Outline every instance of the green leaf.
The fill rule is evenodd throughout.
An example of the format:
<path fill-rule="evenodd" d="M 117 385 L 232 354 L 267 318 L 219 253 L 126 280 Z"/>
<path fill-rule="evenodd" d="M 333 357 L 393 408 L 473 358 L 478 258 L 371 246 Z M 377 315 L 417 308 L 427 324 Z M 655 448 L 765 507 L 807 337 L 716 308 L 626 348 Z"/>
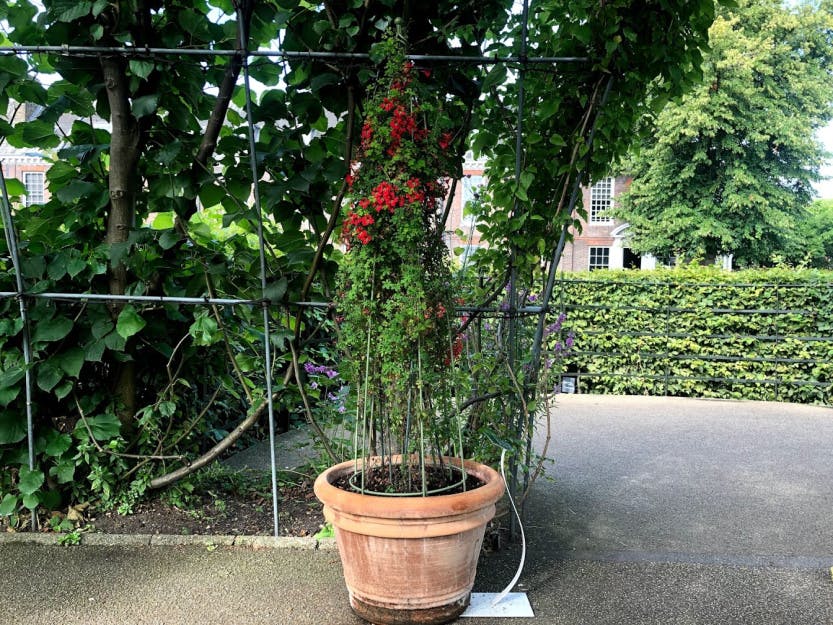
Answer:
<path fill-rule="evenodd" d="M 17 366 L 12 366 L 0 373 L 0 389 L 3 389 L 11 387 L 15 385 L 24 377 L 25 373 L 23 367 Z"/>
<path fill-rule="evenodd" d="M 204 346 L 211 345 L 214 341 L 219 339 L 217 322 L 213 318 L 206 315 L 200 315 L 189 328 L 189 332 L 194 338 L 195 344 Z"/>
<path fill-rule="evenodd" d="M 7 178 L 6 183 L 7 191 L 10 196 L 21 196 L 26 194 L 26 188 L 24 184 L 19 180 L 15 178 Z"/>
<path fill-rule="evenodd" d="M 68 261 L 66 268 L 69 275 L 73 278 L 82 272 L 87 266 L 86 262 L 80 258 L 73 258 Z"/>
<path fill-rule="evenodd" d="M 62 458 L 56 465 L 50 468 L 49 474 L 54 477 L 59 484 L 65 484 L 71 482 L 74 478 L 76 466 L 74 461 L 70 458 Z"/>
<path fill-rule="evenodd" d="M 107 413 L 86 418 L 86 422 L 92 432 L 95 439 L 100 442 L 108 440 L 117 436 L 120 432 L 121 424 L 117 417 L 112 414 Z M 81 432 L 86 435 L 86 429 L 82 421 L 79 421 L 75 428 L 75 432 Z"/>
<path fill-rule="evenodd" d="M 125 339 L 121 336 L 115 330 L 104 337 L 104 343 L 107 348 L 116 352 L 120 352 L 124 350 L 126 343 Z"/>
<path fill-rule="evenodd" d="M 21 493 L 25 495 L 30 495 L 37 492 L 44 483 L 45 479 L 44 473 L 38 469 L 30 470 L 27 468 L 21 468 L 19 475 L 18 488 Z"/>
<path fill-rule="evenodd" d="M 168 212 L 162 212 L 157 214 L 152 223 L 152 229 L 159 230 L 164 230 L 172 228 L 174 225 L 175 214 L 170 211 Z"/>
<path fill-rule="evenodd" d="M 0 502 L 0 516 L 8 516 L 14 513 L 17 509 L 19 497 L 8 492 L 3 498 Z"/>
<path fill-rule="evenodd" d="M 55 457 L 59 457 L 69 450 L 72 444 L 72 439 L 67 433 L 60 433 L 55 430 L 49 429 L 46 435 L 46 445 L 44 453 L 48 456 Z"/>
<path fill-rule="evenodd" d="M 51 149 L 59 146 L 60 141 L 52 124 L 39 120 L 35 120 L 30 122 L 24 122 L 17 125 L 17 129 L 19 132 L 18 139 L 13 139 L 12 135 L 8 139 L 11 144 L 19 148 L 32 147 L 46 149 Z"/>
<path fill-rule="evenodd" d="M 126 339 L 134 335 L 143 329 L 146 325 L 145 320 L 140 316 L 132 305 L 128 304 L 120 313 L 116 325 L 116 331 L 122 338 Z"/>
<path fill-rule="evenodd" d="M 60 382 L 64 375 L 62 372 L 50 359 L 39 364 L 37 371 L 37 386 L 46 392 L 50 391 Z"/>
<path fill-rule="evenodd" d="M 93 362 L 101 362 L 104 351 L 106 347 L 105 341 L 101 339 L 91 341 L 84 346 L 84 352 L 85 360 Z"/>
<path fill-rule="evenodd" d="M 52 361 L 68 375 L 77 379 L 84 363 L 84 350 L 79 347 L 73 347 L 53 357 Z"/>
<path fill-rule="evenodd" d="M 143 79 L 146 79 L 154 69 L 155 65 L 152 61 L 147 61 L 132 59 L 129 62 L 130 71 L 135 75 Z"/>
<path fill-rule="evenodd" d="M 137 119 L 155 113 L 158 107 L 159 94 L 151 94 L 134 99 L 132 103 L 132 110 L 133 114 Z"/>
<path fill-rule="evenodd" d="M 66 337 L 72 329 L 73 323 L 69 318 L 62 316 L 58 316 L 51 319 L 38 322 L 35 328 L 33 339 L 34 342 L 51 342 L 60 340 Z"/>
<path fill-rule="evenodd" d="M 170 249 L 176 245 L 181 239 L 180 235 L 176 231 L 172 230 L 167 230 L 162 233 L 159 239 L 159 243 L 161 248 L 165 250 Z"/>
<path fill-rule="evenodd" d="M 22 502 L 25 507 L 31 510 L 37 508 L 40 503 L 40 497 L 38 492 L 28 494 L 23 496 Z"/>
<path fill-rule="evenodd" d="M 94 192 L 98 190 L 97 186 L 90 182 L 79 180 L 75 180 L 67 185 L 57 190 L 56 195 L 62 202 L 72 203 L 82 198 L 90 196 Z"/>
<path fill-rule="evenodd" d="M 58 22 L 72 22 L 80 18 L 85 17 L 90 14 L 92 7 L 92 2 L 88 0 L 55 0 L 50 7 L 50 13 Z"/>
<path fill-rule="evenodd" d="M 17 443 L 27 437 L 26 417 L 25 412 L 18 410 L 5 410 L 0 412 L 0 445 L 7 445 Z"/>
<path fill-rule="evenodd" d="M 200 201 L 204 207 L 209 208 L 220 204 L 223 197 L 225 197 L 226 193 L 225 189 L 215 184 L 206 184 L 201 187 L 198 194 Z"/>
<path fill-rule="evenodd" d="M 271 302 L 280 302 L 283 298 L 286 292 L 288 285 L 287 277 L 283 277 L 277 281 L 267 284 L 267 285 L 264 291 L 264 297 Z"/>

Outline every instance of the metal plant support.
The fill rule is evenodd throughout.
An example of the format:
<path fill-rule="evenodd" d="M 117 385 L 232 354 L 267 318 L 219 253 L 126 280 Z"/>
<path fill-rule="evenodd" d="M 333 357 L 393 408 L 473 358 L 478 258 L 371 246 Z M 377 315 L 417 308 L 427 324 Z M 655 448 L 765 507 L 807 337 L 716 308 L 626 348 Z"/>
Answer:
<path fill-rule="evenodd" d="M 273 304 L 266 297 L 267 274 L 263 217 L 258 189 L 259 175 L 257 164 L 248 59 L 252 57 L 270 57 L 286 59 L 324 59 L 336 62 L 369 61 L 369 54 L 315 51 L 248 50 L 248 33 L 241 33 L 240 49 L 188 49 L 122 46 L 0 46 L 0 55 L 25 55 L 49 53 L 80 57 L 98 56 L 105 54 L 134 58 L 175 55 L 180 56 L 223 57 L 243 55 L 242 71 L 254 207 L 258 217 L 257 228 L 262 296 L 260 300 L 226 298 L 119 295 L 80 293 L 28 293 L 23 282 L 13 218 L 5 181 L 0 170 L 1 202 L 3 225 L 16 279 L 16 291 L 0 291 L 0 298 L 18 298 L 23 329 L 23 348 L 26 367 L 24 382 L 25 387 L 30 471 L 34 469 L 34 438 L 30 344 L 26 303 L 29 298 L 82 302 L 125 302 L 190 305 L 261 306 L 263 311 L 265 378 L 270 438 L 274 536 L 278 536 L 278 497 L 269 313 Z M 550 267 L 540 306 L 519 306 L 515 247 L 510 250 L 509 311 L 492 306 L 461 306 L 457 312 L 491 314 L 507 318 L 509 323 L 509 360 L 513 368 L 517 366 L 518 344 L 518 323 L 523 316 L 538 315 L 532 348 L 533 370 L 540 366 L 543 336 L 557 268 L 566 240 L 568 225 L 565 225 L 549 259 Z M 528 66 L 553 66 L 563 63 L 583 63 L 589 60 L 585 57 L 527 57 L 529 2 L 524 0 L 522 10 L 522 28 L 518 55 L 501 57 L 432 55 L 407 55 L 409 60 L 456 64 L 490 65 L 507 64 L 518 66 L 518 102 L 515 177 L 519 180 L 522 163 L 524 100 L 524 76 Z M 524 420 L 523 397 L 513 397 L 512 408 L 518 433 L 526 433 L 525 450 L 527 461 L 532 453 L 532 427 Z M 567 211 L 571 215 L 578 197 L 580 176 L 576 176 Z M 329 302 L 291 302 L 293 308 L 327 308 Z M 510 484 L 516 489 L 518 482 L 517 460 L 511 469 Z M 603 108 L 612 84 L 611 77 L 599 107 Z M 516 214 L 522 209 L 519 200 L 515 199 L 512 213 Z M 587 143 L 592 147 L 593 135 L 592 129 Z M 524 393 L 531 393 L 534 386 L 524 389 Z M 33 515 L 32 522 L 35 528 L 38 519 Z"/>

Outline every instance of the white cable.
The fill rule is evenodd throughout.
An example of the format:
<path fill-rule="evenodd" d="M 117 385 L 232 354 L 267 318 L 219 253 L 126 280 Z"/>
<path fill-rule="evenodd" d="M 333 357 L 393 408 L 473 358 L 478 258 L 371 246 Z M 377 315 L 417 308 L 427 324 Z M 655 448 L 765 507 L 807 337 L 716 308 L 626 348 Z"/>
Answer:
<path fill-rule="evenodd" d="M 501 474 L 506 486 L 506 491 L 512 508 L 517 518 L 522 540 L 522 549 L 520 562 L 516 573 L 512 580 L 506 587 L 491 603 L 491 607 L 495 607 L 499 603 L 506 597 L 518 581 L 522 573 L 525 563 L 526 547 L 525 536 L 520 515 L 511 494 L 505 473 L 505 458 L 506 450 L 503 448 L 501 456 Z"/>

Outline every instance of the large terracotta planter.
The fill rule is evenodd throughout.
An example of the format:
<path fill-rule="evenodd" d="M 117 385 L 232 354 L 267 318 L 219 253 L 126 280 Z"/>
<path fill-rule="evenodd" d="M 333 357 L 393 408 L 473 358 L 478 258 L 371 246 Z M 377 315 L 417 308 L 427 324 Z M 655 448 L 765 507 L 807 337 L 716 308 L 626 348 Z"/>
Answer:
<path fill-rule="evenodd" d="M 318 477 L 314 486 L 315 493 L 324 505 L 324 517 L 333 525 L 352 608 L 362 618 L 378 625 L 440 624 L 454 620 L 468 605 L 486 525 L 495 515 L 495 503 L 503 494 L 504 484 L 497 472 L 482 464 L 466 461 L 465 470 L 485 482 L 483 486 L 463 493 L 425 497 L 393 497 L 365 495 L 336 488 L 332 483 L 354 471 L 355 462 L 349 461 L 330 468 Z M 445 459 L 458 467 L 460 460 Z"/>

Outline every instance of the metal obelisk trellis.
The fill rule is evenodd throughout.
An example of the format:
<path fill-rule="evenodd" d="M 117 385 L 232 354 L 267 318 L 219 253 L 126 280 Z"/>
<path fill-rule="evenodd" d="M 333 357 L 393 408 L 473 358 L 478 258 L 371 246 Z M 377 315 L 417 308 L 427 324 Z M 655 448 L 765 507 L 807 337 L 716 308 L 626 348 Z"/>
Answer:
<path fill-rule="evenodd" d="M 263 313 L 265 380 L 270 437 L 274 534 L 279 535 L 277 469 L 272 379 L 272 361 L 269 314 L 272 303 L 266 298 L 267 272 L 265 249 L 264 221 L 258 188 L 259 177 L 248 62 L 249 57 L 266 57 L 307 60 L 327 60 L 333 62 L 369 62 L 370 54 L 318 51 L 248 50 L 248 33 L 240 32 L 239 49 L 218 50 L 209 49 L 114 46 L 0 46 L 0 54 L 24 55 L 42 53 L 52 53 L 70 56 L 120 55 L 129 58 L 175 55 L 179 56 L 224 57 L 243 55 L 243 79 L 253 200 L 258 219 L 257 224 L 262 299 L 256 300 L 227 298 L 118 295 L 83 293 L 28 293 L 23 282 L 12 212 L 4 179 L 0 170 L 3 225 L 16 279 L 16 291 L 0 291 L 0 298 L 18 298 L 23 331 L 23 348 L 26 367 L 24 379 L 26 398 L 29 469 L 35 469 L 31 365 L 32 359 L 28 333 L 27 300 L 37 298 L 61 301 L 106 302 L 127 302 L 188 305 L 261 306 Z M 557 267 L 566 239 L 568 225 L 564 225 L 559 242 L 553 248 L 547 280 L 539 306 L 519 305 L 515 245 L 510 252 L 510 273 L 508 281 L 508 312 L 494 307 L 465 307 L 460 310 L 506 315 L 509 322 L 509 361 L 513 367 L 517 366 L 518 324 L 521 316 L 538 315 L 537 326 L 533 341 L 533 370 L 540 364 L 543 333 Z M 519 182 L 522 166 L 525 70 L 529 66 L 542 66 L 588 61 L 583 57 L 527 57 L 529 8 L 527 0 L 523 0 L 521 34 L 517 56 L 502 56 L 407 55 L 414 62 L 428 61 L 438 63 L 481 65 L 506 64 L 518 67 L 518 87 L 515 178 Z M 526 459 L 531 455 L 532 433 L 524 419 L 521 398 L 516 398 L 512 412 L 518 433 L 526 432 Z M 572 214 L 578 196 L 579 180 L 577 175 L 567 209 Z M 293 302 L 292 307 L 327 307 L 328 302 Z M 515 198 L 513 208 L 514 215 L 521 210 L 520 200 Z M 517 486 L 517 461 L 512 476 L 512 483 Z M 611 78 L 602 102 L 602 108 L 612 83 Z M 588 143 L 592 145 L 593 134 L 591 130 Z M 244 24 L 239 13 L 236 18 Z M 33 514 L 33 527 L 37 521 Z"/>

